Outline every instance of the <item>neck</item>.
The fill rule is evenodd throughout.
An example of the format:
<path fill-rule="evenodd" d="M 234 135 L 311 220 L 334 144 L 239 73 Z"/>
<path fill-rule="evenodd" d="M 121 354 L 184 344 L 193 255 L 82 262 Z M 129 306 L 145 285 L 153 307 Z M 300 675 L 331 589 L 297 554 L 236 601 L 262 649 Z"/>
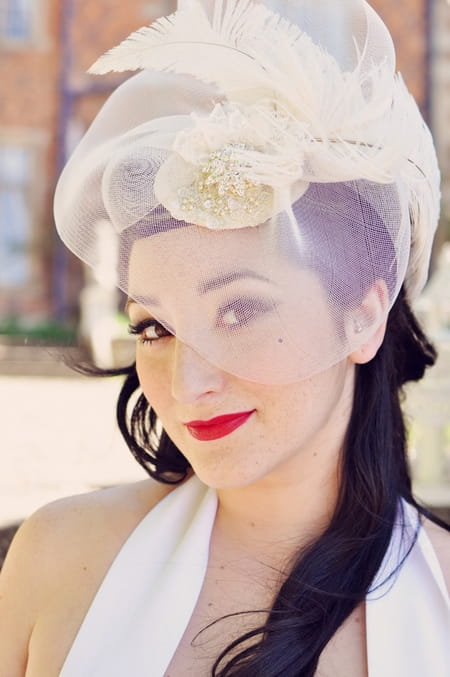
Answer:
<path fill-rule="evenodd" d="M 339 460 L 345 434 L 345 427 L 333 445 L 314 445 L 308 450 L 303 450 L 301 458 L 295 459 L 287 466 L 258 481 L 243 487 L 222 489 L 218 490 L 219 505 L 216 522 L 215 530 L 231 543 L 249 553 L 279 556 L 283 558 L 319 536 L 329 523 L 336 504 L 339 487 Z"/>

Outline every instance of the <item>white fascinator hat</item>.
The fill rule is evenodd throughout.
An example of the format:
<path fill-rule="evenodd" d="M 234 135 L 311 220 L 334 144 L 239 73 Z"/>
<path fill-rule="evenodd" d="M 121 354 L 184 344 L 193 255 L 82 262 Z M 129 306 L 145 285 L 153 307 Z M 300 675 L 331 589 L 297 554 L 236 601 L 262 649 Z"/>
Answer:
<path fill-rule="evenodd" d="M 403 284 L 411 301 L 424 286 L 439 212 L 439 175 L 433 141 L 416 105 L 395 68 L 395 52 L 389 32 L 379 17 L 364 0 L 284 0 L 262 3 L 251 0 L 217 0 L 204 3 L 187 0 L 177 12 L 137 31 L 91 66 L 91 72 L 140 71 L 114 91 L 70 159 L 58 183 L 55 201 L 56 226 L 65 244 L 89 266 L 99 267 L 105 227 L 117 241 L 116 284 L 173 334 L 219 368 L 250 380 L 266 383 L 287 383 L 306 378 L 340 361 L 365 342 L 385 320 Z"/>

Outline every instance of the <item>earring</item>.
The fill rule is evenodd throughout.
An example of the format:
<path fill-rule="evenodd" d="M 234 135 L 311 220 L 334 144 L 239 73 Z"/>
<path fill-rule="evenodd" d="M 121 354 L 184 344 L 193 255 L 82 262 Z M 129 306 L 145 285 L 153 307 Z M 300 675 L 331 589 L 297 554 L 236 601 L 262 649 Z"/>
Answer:
<path fill-rule="evenodd" d="M 353 321 L 353 330 L 355 334 L 359 334 L 362 333 L 363 329 L 363 326 L 361 322 L 356 318 L 354 318 Z"/>

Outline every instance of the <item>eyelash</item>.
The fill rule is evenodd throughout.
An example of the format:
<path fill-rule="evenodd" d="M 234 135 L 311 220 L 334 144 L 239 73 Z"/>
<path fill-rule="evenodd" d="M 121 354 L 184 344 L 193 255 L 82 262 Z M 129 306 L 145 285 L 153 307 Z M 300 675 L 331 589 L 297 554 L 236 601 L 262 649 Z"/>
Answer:
<path fill-rule="evenodd" d="M 164 338 L 167 338 L 173 336 L 161 323 L 153 319 L 146 319 L 134 325 L 130 324 L 128 328 L 129 333 L 138 337 L 138 341 L 143 344 L 152 344 Z M 159 329 L 162 333 L 159 337 L 158 335 L 154 338 L 147 338 L 144 333 L 148 328 L 153 328 L 155 333 L 158 334 Z"/>

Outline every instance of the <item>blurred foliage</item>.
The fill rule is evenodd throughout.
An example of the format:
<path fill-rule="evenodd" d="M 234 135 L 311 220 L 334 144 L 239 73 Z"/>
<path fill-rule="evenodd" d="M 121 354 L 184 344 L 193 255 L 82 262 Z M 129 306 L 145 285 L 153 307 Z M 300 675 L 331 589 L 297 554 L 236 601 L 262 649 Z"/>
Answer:
<path fill-rule="evenodd" d="M 17 344 L 36 345 L 48 344 L 65 345 L 75 345 L 77 342 L 77 333 L 74 327 L 61 324 L 53 321 L 41 322 L 31 325 L 26 324 L 16 317 L 9 318 L 0 318 L 0 339 L 5 338 L 10 342 Z"/>

